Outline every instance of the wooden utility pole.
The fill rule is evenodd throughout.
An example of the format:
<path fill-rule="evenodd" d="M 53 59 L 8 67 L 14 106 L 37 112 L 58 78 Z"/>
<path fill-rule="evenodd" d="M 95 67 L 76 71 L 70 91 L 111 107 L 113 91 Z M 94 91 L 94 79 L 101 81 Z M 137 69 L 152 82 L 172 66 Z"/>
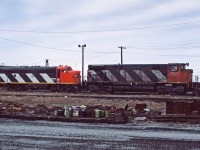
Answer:
<path fill-rule="evenodd" d="M 120 46 L 121 47 L 117 47 L 121 49 L 121 65 L 123 65 L 123 49 L 126 49 L 126 47 Z"/>

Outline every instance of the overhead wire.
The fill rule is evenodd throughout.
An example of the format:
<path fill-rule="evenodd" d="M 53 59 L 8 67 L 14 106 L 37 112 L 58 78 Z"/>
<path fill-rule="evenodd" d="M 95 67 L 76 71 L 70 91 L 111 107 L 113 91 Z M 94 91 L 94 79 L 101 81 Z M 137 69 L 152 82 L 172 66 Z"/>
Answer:
<path fill-rule="evenodd" d="M 133 30 L 140 29 L 158 28 L 164 27 L 175 26 L 183 25 L 192 24 L 200 23 L 200 21 L 198 20 L 196 21 L 184 22 L 171 24 L 159 25 L 152 26 L 138 27 L 131 28 L 117 29 L 107 30 L 85 31 L 79 31 L 61 32 L 53 32 L 35 31 L 28 31 L 10 30 L 6 30 L 0 29 L 0 31 L 2 31 L 7 32 L 5 31 L 12 32 L 26 32 L 43 33 L 73 33 L 90 32 L 98 32 L 115 31 Z M 160 48 L 166 49 L 169 48 L 177 49 L 180 48 L 200 48 L 197 45 L 193 46 L 190 44 L 174 44 L 170 45 L 165 45 L 164 47 L 160 46 L 131 46 L 126 48 L 144 49 L 150 49 L 155 48 L 153 49 Z M 2 37 L 0 37 L 0 39 L 6 40 L 8 41 L 31 46 L 42 48 L 55 50 L 66 51 L 77 52 L 81 52 L 77 50 L 69 50 L 58 48 L 49 47 L 40 45 L 37 45 L 29 43 L 19 41 L 6 38 Z M 93 51 L 88 51 L 85 53 L 99 53 L 104 55 L 107 54 L 120 53 L 118 52 L 111 52 Z M 131 54 L 150 55 L 165 56 L 186 56 L 186 55 L 167 55 L 153 54 L 135 53 L 128 53 Z M 198 56 L 188 56 L 188 54 L 187 57 L 200 57 Z M 177 47 L 172 47 L 175 46 Z M 179 46 L 181 47 L 178 47 Z"/>
<path fill-rule="evenodd" d="M 185 45 L 178 47 L 141 47 L 143 46 L 139 47 L 134 46 L 128 47 L 126 48 L 133 49 L 137 50 L 135 49 L 144 50 L 152 50 L 153 49 L 154 50 L 167 51 L 165 50 L 169 51 L 174 50 L 172 51 L 177 50 L 182 50 L 187 48 L 188 49 L 196 49 L 200 48 L 200 45 L 192 46 L 183 46 Z"/>
<path fill-rule="evenodd" d="M 58 48 L 49 47 L 40 45 L 37 45 L 29 43 L 19 41 L 6 38 L 2 37 L 0 37 L 0 39 L 7 40 L 8 41 L 17 43 L 31 46 L 36 47 L 42 48 L 55 50 L 64 51 L 77 52 L 81 52 L 78 50 L 69 50 Z M 96 51 L 89 51 L 91 52 L 87 51 L 87 53 L 110 53 L 112 52 L 108 52 Z"/>
<path fill-rule="evenodd" d="M 45 60 L 41 60 L 41 61 L 36 62 L 24 65 L 25 66 L 29 65 L 33 65 L 38 64 L 42 62 L 45 62 Z"/>
<path fill-rule="evenodd" d="M 162 47 L 160 48 L 165 47 L 180 46 L 185 45 L 186 46 L 187 45 L 200 44 L 200 42 L 199 41 L 187 43 L 184 42 L 186 41 L 183 41 L 179 42 L 179 44 L 174 44 L 160 45 L 147 45 L 139 46 L 141 45 L 129 46 L 130 47 L 154 47 L 152 48 L 157 47 L 159 48 Z M 184 43 L 184 44 L 183 45 L 183 43 Z M 126 45 L 126 47 L 127 47 L 127 46 Z"/>
<path fill-rule="evenodd" d="M 174 55 L 162 54 L 164 55 L 160 54 L 155 54 L 151 53 L 153 54 L 143 53 L 138 53 L 124 52 L 128 54 L 133 54 L 144 55 L 148 55 L 161 56 L 168 56 L 173 57 L 171 56 L 176 57 L 180 57 L 178 56 L 183 57 L 200 57 L 200 56 L 196 55 Z"/>
<path fill-rule="evenodd" d="M 184 25 L 193 24 L 200 23 L 200 20 L 196 20 L 198 21 L 183 22 L 171 24 L 156 25 L 152 26 L 135 27 L 129 28 L 113 29 L 96 30 L 84 30 L 80 31 L 82 30 L 76 31 L 60 31 L 62 32 L 54 31 L 33 31 L 17 30 L 12 30 L 4 29 L 0 29 L 1 32 L 16 32 L 33 33 L 54 33 L 58 34 L 63 33 L 61 34 L 66 33 L 64 34 L 69 33 L 85 33 L 102 32 L 108 32 L 125 31 L 135 30 L 148 29 L 161 28 L 166 27 L 177 26 Z"/>
<path fill-rule="evenodd" d="M 77 50 L 69 50 L 57 48 L 48 47 L 46 46 L 36 45 L 24 42 L 22 42 L 14 40 L 8 39 L 9 38 L 0 37 L 0 39 L 6 40 L 12 42 L 23 44 L 32 46 L 41 48 L 50 49 L 62 51 L 78 52 L 81 52 Z M 136 53 L 128 53 L 131 54 L 135 54 L 146 55 L 150 55 L 165 56 L 180 56 L 184 57 L 182 56 L 187 57 L 200 57 L 200 56 L 196 56 L 195 54 L 195 56 L 183 55 L 168 55 L 152 54 Z M 88 51 L 85 53 L 94 53 L 107 54 L 120 53 L 118 52 L 112 51 L 108 52 L 96 51 Z M 128 47 L 131 48 L 136 48 L 134 47 Z M 136 49 L 140 49 L 142 48 L 138 48 Z M 127 53 L 129 52 L 124 52 Z M 197 46 L 196 48 L 198 48 Z"/>
<path fill-rule="evenodd" d="M 31 46 L 36 47 L 42 48 L 55 50 L 64 51 L 70 51 L 75 52 L 79 52 L 81 51 L 69 50 L 57 48 L 54 48 L 45 46 L 37 45 L 24 42 L 22 42 L 15 40 L 10 39 L 2 37 L 0 37 L 0 39 L 7 40 L 8 41 L 17 43 Z"/>
<path fill-rule="evenodd" d="M 77 50 L 69 50 L 57 48 L 48 47 L 46 46 L 36 45 L 24 42 L 22 42 L 14 40 L 8 39 L 9 38 L 0 37 L 0 39 L 6 40 L 12 42 L 23 44 L 32 46 L 41 48 L 50 49 L 64 51 L 77 52 L 81 52 Z M 130 51 L 129 54 L 133 54 L 146 55 L 150 55 L 165 56 L 180 56 L 184 57 L 182 56 L 187 57 L 200 57 L 200 56 L 196 56 L 195 54 L 195 56 L 183 55 L 167 55 L 153 54 L 137 53 L 130 53 Z M 88 51 L 85 53 L 99 53 L 105 55 L 103 54 L 107 54 L 120 53 L 118 52 L 112 51 L 108 52 L 96 51 Z M 133 47 L 128 47 L 131 48 L 135 48 Z M 138 48 L 136 49 L 141 49 L 139 48 Z M 126 52 L 124 53 L 128 53 L 128 52 Z"/>

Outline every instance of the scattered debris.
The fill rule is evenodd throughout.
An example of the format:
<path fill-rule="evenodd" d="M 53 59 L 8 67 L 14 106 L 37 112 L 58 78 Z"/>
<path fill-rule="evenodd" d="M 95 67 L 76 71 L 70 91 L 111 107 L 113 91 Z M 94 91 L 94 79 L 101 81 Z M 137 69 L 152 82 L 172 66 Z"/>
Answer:
<path fill-rule="evenodd" d="M 63 121 L 80 122 L 93 122 L 116 123 L 131 123 L 134 121 L 145 121 L 149 120 L 160 121 L 180 121 L 187 120 L 185 121 L 191 120 L 200 121 L 200 102 L 196 101 L 192 102 L 166 102 L 166 115 L 162 115 L 162 111 L 157 110 L 157 111 L 150 110 L 145 103 L 140 104 L 136 104 L 134 108 L 130 108 L 127 103 L 123 108 L 117 108 L 113 106 L 104 106 L 100 105 L 88 106 L 84 105 L 78 106 L 69 106 L 65 105 L 62 107 L 48 107 L 42 104 L 34 106 L 26 106 L 22 104 L 15 104 L 11 102 L 0 102 L 0 117 L 6 116 L 9 118 L 23 118 L 32 120 L 36 119 L 42 119 Z"/>
<path fill-rule="evenodd" d="M 133 119 L 136 121 L 147 121 L 147 118 L 145 117 L 137 117 Z"/>

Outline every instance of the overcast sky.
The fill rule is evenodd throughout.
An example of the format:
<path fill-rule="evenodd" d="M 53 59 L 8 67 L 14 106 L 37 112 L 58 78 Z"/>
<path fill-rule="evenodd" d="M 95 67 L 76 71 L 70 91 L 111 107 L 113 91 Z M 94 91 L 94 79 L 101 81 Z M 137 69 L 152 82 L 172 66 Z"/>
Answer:
<path fill-rule="evenodd" d="M 127 47 L 123 51 L 123 64 L 152 64 L 175 63 L 190 63 L 190 68 L 194 69 L 194 75 L 200 75 L 200 0 L 107 0 L 1 0 L 0 7 L 0 63 L 7 65 L 45 65 L 45 59 L 49 59 L 50 66 L 61 65 L 68 65 L 77 70 L 81 70 L 81 60 L 82 56 L 81 49 L 78 45 L 86 44 L 85 53 L 85 71 L 88 64 L 117 64 L 121 62 L 121 58 L 119 46 Z"/>

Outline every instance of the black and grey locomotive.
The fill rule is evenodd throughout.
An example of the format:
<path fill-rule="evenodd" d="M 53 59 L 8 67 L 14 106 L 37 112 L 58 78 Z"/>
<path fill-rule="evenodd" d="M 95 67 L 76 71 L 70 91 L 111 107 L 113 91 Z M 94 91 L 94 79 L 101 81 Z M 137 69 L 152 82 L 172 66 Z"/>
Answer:
<path fill-rule="evenodd" d="M 184 93 L 192 89 L 193 84 L 192 83 L 192 69 L 186 69 L 187 63 L 175 63 L 171 64 L 129 64 L 119 65 L 88 65 L 88 78 L 87 85 L 89 91 L 97 91 L 101 90 L 109 92 L 116 91 L 152 91 L 161 92 L 172 91 L 178 93 Z"/>

